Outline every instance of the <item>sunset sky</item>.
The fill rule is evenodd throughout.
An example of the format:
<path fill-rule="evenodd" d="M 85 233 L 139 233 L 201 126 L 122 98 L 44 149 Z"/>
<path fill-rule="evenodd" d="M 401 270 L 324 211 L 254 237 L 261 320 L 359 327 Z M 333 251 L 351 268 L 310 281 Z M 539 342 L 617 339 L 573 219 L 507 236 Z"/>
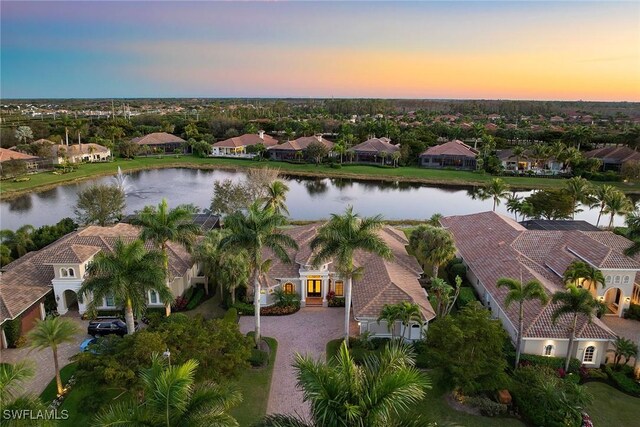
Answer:
<path fill-rule="evenodd" d="M 640 101 L 640 2 L 261 2 L 224 3 L 202 2 L 1 2 L 1 97 L 339 97 L 617 100 Z"/>

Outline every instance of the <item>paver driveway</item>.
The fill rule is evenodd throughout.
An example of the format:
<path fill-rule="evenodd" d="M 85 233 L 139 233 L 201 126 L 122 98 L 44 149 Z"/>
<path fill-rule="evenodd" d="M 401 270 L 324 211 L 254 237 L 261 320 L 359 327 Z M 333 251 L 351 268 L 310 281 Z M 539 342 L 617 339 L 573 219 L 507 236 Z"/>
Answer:
<path fill-rule="evenodd" d="M 267 411 L 270 414 L 276 413 L 297 414 L 306 418 L 309 414 L 308 404 L 303 403 L 302 392 L 296 388 L 296 375 L 292 365 L 295 353 L 306 354 L 321 360 L 325 360 L 327 342 L 342 336 L 344 317 L 344 308 L 305 307 L 295 314 L 287 316 L 261 316 L 262 335 L 275 338 L 278 342 L 278 350 L 275 361 Z M 254 329 L 254 316 L 243 316 L 240 320 L 240 328 L 243 334 Z"/>

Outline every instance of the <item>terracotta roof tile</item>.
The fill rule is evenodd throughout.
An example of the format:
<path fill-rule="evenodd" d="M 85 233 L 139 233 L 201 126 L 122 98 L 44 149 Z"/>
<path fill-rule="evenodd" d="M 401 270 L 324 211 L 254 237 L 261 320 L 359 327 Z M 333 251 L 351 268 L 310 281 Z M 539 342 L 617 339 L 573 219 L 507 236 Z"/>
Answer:
<path fill-rule="evenodd" d="M 133 138 L 131 142 L 141 145 L 150 145 L 148 146 L 157 145 L 175 143 L 183 143 L 187 141 L 177 136 L 164 132 L 156 132 L 145 135 L 141 137 Z"/>
<path fill-rule="evenodd" d="M 372 138 L 355 146 L 350 149 L 355 152 L 370 153 L 374 153 L 383 152 L 392 153 L 400 150 L 400 147 L 395 145 L 391 144 L 389 138 Z"/>
<path fill-rule="evenodd" d="M 0 163 L 11 160 L 33 160 L 38 159 L 38 157 L 5 148 L 0 148 Z"/>
<path fill-rule="evenodd" d="M 259 134 L 243 134 L 243 135 L 236 137 L 231 138 L 214 143 L 212 147 L 224 147 L 233 148 L 245 146 L 251 146 L 256 145 L 261 143 L 266 147 L 270 147 L 275 145 L 279 142 L 276 139 L 264 133 L 262 139 Z"/>
<path fill-rule="evenodd" d="M 475 158 L 478 152 L 471 147 L 461 141 L 457 140 L 453 140 L 442 144 L 431 147 L 424 151 L 420 156 L 439 156 L 443 155 L 454 156 L 461 156 L 466 157 Z"/>

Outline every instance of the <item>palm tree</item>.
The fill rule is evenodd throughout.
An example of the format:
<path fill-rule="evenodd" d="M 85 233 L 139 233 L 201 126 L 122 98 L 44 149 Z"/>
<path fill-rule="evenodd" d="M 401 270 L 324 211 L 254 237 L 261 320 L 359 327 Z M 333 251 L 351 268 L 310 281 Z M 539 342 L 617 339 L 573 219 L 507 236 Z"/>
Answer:
<path fill-rule="evenodd" d="M 419 323 L 422 327 L 423 321 L 422 314 L 420 308 L 417 304 L 405 301 L 398 304 L 399 310 L 399 316 L 402 323 L 404 327 L 403 336 L 404 340 L 405 339 L 409 338 L 405 336 L 406 332 L 411 330 L 410 326 L 412 322 Z"/>
<path fill-rule="evenodd" d="M 628 213 L 633 210 L 633 204 L 623 192 L 619 190 L 614 190 L 609 196 L 606 201 L 606 205 L 603 212 L 610 215 L 610 218 L 608 227 L 612 229 L 615 215 L 623 215 Z"/>
<path fill-rule="evenodd" d="M 555 325 L 557 321 L 560 317 L 570 316 L 569 333 L 570 334 L 565 363 L 564 370 L 568 371 L 572 353 L 578 317 L 580 315 L 585 316 L 590 323 L 594 314 L 595 300 L 589 291 L 583 288 L 579 288 L 574 285 L 569 285 L 566 291 L 558 291 L 553 294 L 552 299 L 552 303 L 556 305 L 551 316 L 552 323 Z"/>
<path fill-rule="evenodd" d="M 36 229 L 31 225 L 23 225 L 14 232 L 14 231 L 7 229 L 0 231 L 0 238 L 2 243 L 9 247 L 13 253 L 19 257 L 24 256 L 34 244 L 32 238 L 33 233 Z"/>
<path fill-rule="evenodd" d="M 200 264 L 201 267 L 204 274 L 212 285 L 218 285 L 218 269 L 223 252 L 220 248 L 220 243 L 224 236 L 228 235 L 227 230 L 222 230 L 211 230 L 205 234 L 203 238 L 199 242 L 193 249 L 191 254 L 194 261 Z"/>
<path fill-rule="evenodd" d="M 508 289 L 504 302 L 506 309 L 513 303 L 518 303 L 518 326 L 516 344 L 515 369 L 519 364 L 521 349 L 523 329 L 524 305 L 525 301 L 538 300 L 543 306 L 548 302 L 548 298 L 545 289 L 538 280 L 532 280 L 524 284 L 520 281 L 510 278 L 502 278 L 497 281 L 497 288 L 504 287 Z"/>
<path fill-rule="evenodd" d="M 392 153 L 391 156 L 393 160 L 394 167 L 397 167 L 398 165 L 398 161 L 400 160 L 401 156 L 400 152 L 398 151 L 396 151 Z"/>
<path fill-rule="evenodd" d="M 267 194 L 263 201 L 265 205 L 265 208 L 269 208 L 273 209 L 277 213 L 283 213 L 289 215 L 288 209 L 286 205 L 286 194 L 289 190 L 289 188 L 283 181 L 277 180 L 270 183 L 267 187 Z"/>
<path fill-rule="evenodd" d="M 422 265 L 425 270 L 427 265 L 432 265 L 432 277 L 438 278 L 439 267 L 454 258 L 456 252 L 454 240 L 450 231 L 443 228 L 425 225 L 421 225 L 412 232 L 409 238 L 409 245 L 414 255 Z"/>
<path fill-rule="evenodd" d="M 320 228 L 311 243 L 311 248 L 314 252 L 311 262 L 315 267 L 333 260 L 338 273 L 345 279 L 345 314 L 344 337 L 348 342 L 351 305 L 352 279 L 363 271 L 354 267 L 354 254 L 358 250 L 375 254 L 386 259 L 392 258 L 391 250 L 384 240 L 378 235 L 378 231 L 384 226 L 380 215 L 362 218 L 353 212 L 353 208 L 349 206 L 343 215 L 332 214 L 330 220 Z"/>
<path fill-rule="evenodd" d="M 509 195 L 509 185 L 503 180 L 499 178 L 494 178 L 481 189 L 480 194 L 480 198 L 484 200 L 492 198 L 493 200 L 493 211 L 496 211 L 496 206 L 500 204 L 500 199 L 506 199 Z"/>
<path fill-rule="evenodd" d="M 242 397 L 239 391 L 226 388 L 210 383 L 195 384 L 195 374 L 199 363 L 195 360 L 189 360 L 181 365 L 167 367 L 157 354 L 153 354 L 151 367 L 142 371 L 140 375 L 144 392 L 142 402 L 135 401 L 113 405 L 96 416 L 93 425 L 102 427 L 120 425 L 159 426 L 189 426 L 206 427 L 210 426 L 227 427 L 238 426 L 237 421 L 227 413 L 229 409 L 241 402 Z"/>
<path fill-rule="evenodd" d="M 58 357 L 58 346 L 64 343 L 74 341 L 79 331 L 77 326 L 71 320 L 59 317 L 49 317 L 44 320 L 38 320 L 33 328 L 27 335 L 30 347 L 37 349 L 51 348 L 52 349 L 57 389 L 58 395 L 63 394 L 63 388 L 60 373 Z"/>
<path fill-rule="evenodd" d="M 251 274 L 254 286 L 255 341 L 258 346 L 261 338 L 260 331 L 260 298 L 261 292 L 260 277 L 270 266 L 270 260 L 263 260 L 263 249 L 270 249 L 282 262 L 290 262 L 289 256 L 285 249 L 290 248 L 297 248 L 297 244 L 291 237 L 281 232 L 279 228 L 287 224 L 286 217 L 270 208 L 263 209 L 259 202 L 254 202 L 248 208 L 246 214 L 239 211 L 228 216 L 225 221 L 227 229 L 231 230 L 231 234 L 223 238 L 220 245 L 223 250 L 234 249 L 243 249 L 248 255 Z"/>
<path fill-rule="evenodd" d="M 629 213 L 626 218 L 627 232 L 626 237 L 634 243 L 630 247 L 625 250 L 625 255 L 632 256 L 640 252 L 640 212 L 637 210 Z"/>
<path fill-rule="evenodd" d="M 350 426 L 359 427 L 397 425 L 398 418 L 425 397 L 425 390 L 431 388 L 429 379 L 415 367 L 415 360 L 410 348 L 398 341 L 390 342 L 381 354 L 370 356 L 363 365 L 356 365 L 347 347 L 346 342 L 343 342 L 338 355 L 328 363 L 319 361 L 314 358 L 297 355 L 294 364 L 297 374 L 298 387 L 303 390 L 304 400 L 311 404 L 311 421 L 306 421 L 297 417 L 277 414 L 266 417 L 259 426 L 296 426 L 302 427 L 315 426 Z"/>
<path fill-rule="evenodd" d="M 28 126 L 18 126 L 16 129 L 14 134 L 16 138 L 20 143 L 25 144 L 29 139 L 33 139 L 33 133 L 32 129 Z"/>
<path fill-rule="evenodd" d="M 518 218 L 518 214 L 521 212 L 522 206 L 522 197 L 518 196 L 514 193 L 508 196 L 506 203 L 507 211 L 514 214 L 514 218 L 517 222 Z"/>
<path fill-rule="evenodd" d="M 572 213 L 572 219 L 575 219 L 575 214 L 578 210 L 578 206 L 577 206 L 579 202 L 589 202 L 592 189 L 590 183 L 585 178 L 579 177 L 574 177 L 565 181 L 565 190 L 572 200 L 572 204 L 573 208 Z"/>
<path fill-rule="evenodd" d="M 231 305 L 235 304 L 235 297 L 236 289 L 240 287 L 247 287 L 249 280 L 249 261 L 245 251 L 240 251 L 238 252 L 226 252 L 221 255 L 218 266 L 217 278 L 221 285 L 228 291 L 231 298 Z"/>
<path fill-rule="evenodd" d="M 613 186 L 604 184 L 606 185 L 596 186 L 593 190 L 593 203 L 589 208 L 599 208 L 599 212 L 596 226 L 598 226 L 602 215 L 606 207 L 607 203 L 612 193 L 616 190 Z"/>
<path fill-rule="evenodd" d="M 631 340 L 623 337 L 617 336 L 615 342 L 614 340 L 615 352 L 614 364 L 617 368 L 620 362 L 622 357 L 624 357 L 626 363 L 632 357 L 637 356 L 638 352 L 638 346 Z"/>
<path fill-rule="evenodd" d="M 128 244 L 119 239 L 115 243 L 113 253 L 103 252 L 98 253 L 88 267 L 88 275 L 77 293 L 90 300 L 89 310 L 95 310 L 96 303 L 111 295 L 118 306 L 124 306 L 125 318 L 128 333 L 132 335 L 135 331 L 134 320 L 134 313 L 139 314 L 143 312 L 147 305 L 149 292 L 156 292 L 163 303 L 170 304 L 173 299 L 173 295 L 167 285 L 165 271 L 162 267 L 163 255 L 158 250 L 147 251 L 142 241 L 136 240 Z"/>
<path fill-rule="evenodd" d="M 520 158 L 522 158 L 525 154 L 525 150 L 524 148 L 520 146 L 515 146 L 512 151 L 512 155 L 516 158 L 516 171 L 520 170 L 519 169 L 519 164 Z"/>
<path fill-rule="evenodd" d="M 596 290 L 598 284 L 602 285 L 603 289 L 606 285 L 604 276 L 600 270 L 588 264 L 581 261 L 573 261 L 566 269 L 563 277 L 565 284 L 571 284 L 582 288 L 586 281 L 587 284 L 586 289 L 592 289 Z"/>
<path fill-rule="evenodd" d="M 395 338 L 395 323 L 400 320 L 400 308 L 398 304 L 385 304 L 383 307 L 377 320 L 377 323 L 380 324 L 380 322 L 385 321 L 387 325 L 388 330 L 391 334 L 391 339 L 394 340 Z"/>
<path fill-rule="evenodd" d="M 16 413 L 28 410 L 35 414 L 39 411 L 46 411 L 48 405 L 43 404 L 39 397 L 29 394 L 18 394 L 23 388 L 23 383 L 34 376 L 34 369 L 30 366 L 23 362 L 14 364 L 4 363 L 0 364 L 0 406 L 5 414 Z M 49 420 L 34 420 L 29 421 L 28 425 L 35 427 L 40 425 L 41 427 L 58 425 L 54 422 Z M 3 416 L 1 425 L 5 426 L 23 426 L 28 424 L 17 420 L 9 421 Z"/>

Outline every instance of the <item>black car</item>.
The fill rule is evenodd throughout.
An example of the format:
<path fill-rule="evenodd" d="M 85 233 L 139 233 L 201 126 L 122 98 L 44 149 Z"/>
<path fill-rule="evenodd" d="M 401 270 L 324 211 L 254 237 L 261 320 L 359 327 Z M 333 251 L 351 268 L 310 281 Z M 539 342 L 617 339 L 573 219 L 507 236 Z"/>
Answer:
<path fill-rule="evenodd" d="M 127 334 L 127 328 L 126 323 L 119 319 L 115 320 L 111 319 L 110 320 L 106 320 L 90 321 L 88 328 L 88 334 L 95 337 L 98 336 L 102 336 L 112 334 L 123 336 Z M 136 329 L 137 331 L 137 322 L 135 322 Z"/>

